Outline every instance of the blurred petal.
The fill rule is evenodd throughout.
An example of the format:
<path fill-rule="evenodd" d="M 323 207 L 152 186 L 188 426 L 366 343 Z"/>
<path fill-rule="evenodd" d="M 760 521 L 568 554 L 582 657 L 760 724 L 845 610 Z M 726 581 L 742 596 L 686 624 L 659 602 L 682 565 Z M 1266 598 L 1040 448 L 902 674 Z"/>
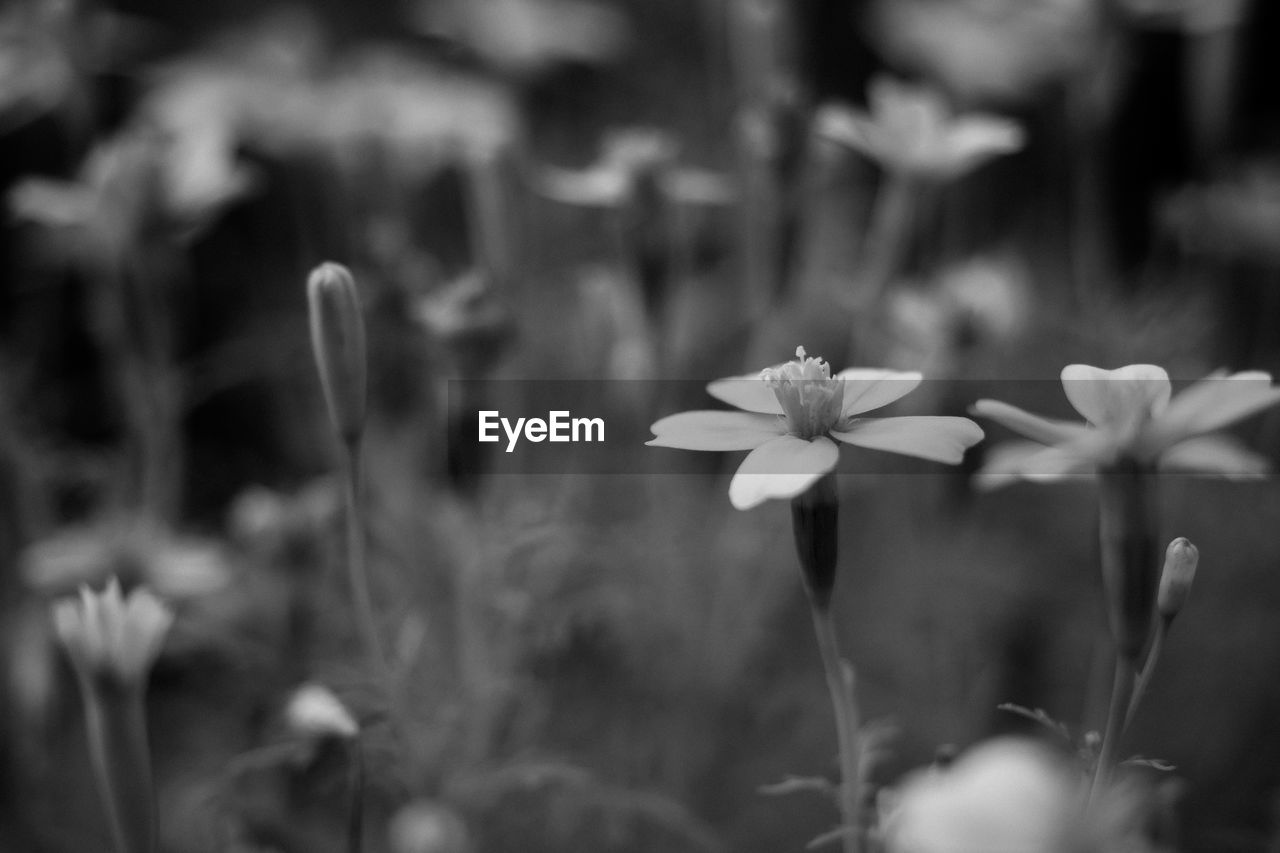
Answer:
<path fill-rule="evenodd" d="M 630 178 L 619 170 L 597 168 L 581 171 L 575 171 L 546 166 L 539 169 L 533 176 L 533 184 L 535 191 L 549 199 L 572 205 L 610 207 L 621 204 L 629 191 Z"/>
<path fill-rule="evenodd" d="M 1186 437 L 1213 431 L 1244 419 L 1280 402 L 1280 387 L 1271 386 L 1271 376 L 1265 372 L 1253 371 L 1234 374 L 1230 376 L 1213 375 L 1197 382 L 1176 396 L 1151 427 L 1152 439 L 1160 448 Z"/>
<path fill-rule="evenodd" d="M 975 485 L 982 489 L 992 489 L 1002 487 L 1020 479 L 1041 482 L 1053 482 L 1075 475 L 1092 474 L 1096 466 L 1094 461 L 1059 447 L 1046 447 L 1033 442 L 1009 442 L 998 446 L 989 453 L 986 463 L 975 477 Z"/>
<path fill-rule="evenodd" d="M 709 171 L 694 169 L 682 168 L 669 170 L 662 184 L 668 195 L 677 202 L 698 205 L 723 205 L 732 203 L 737 197 L 732 183 L 724 176 Z"/>
<path fill-rule="evenodd" d="M 982 399 L 973 404 L 970 410 L 972 414 L 989 418 L 1026 437 L 1046 445 L 1051 445 L 1076 439 L 1089 429 L 1086 425 L 1057 419 L 1052 419 L 1033 414 L 1012 405 L 990 399 Z"/>
<path fill-rule="evenodd" d="M 734 507 L 741 510 L 750 509 L 769 499 L 789 499 L 803 492 L 822 476 L 834 468 L 838 460 L 838 447 L 824 436 L 807 441 L 785 434 L 754 449 L 745 459 L 730 483 L 729 496 Z"/>
<path fill-rule="evenodd" d="M 958 117 L 954 121 L 947 138 L 947 152 L 957 171 L 963 171 L 996 156 L 1021 150 L 1024 143 L 1024 134 L 1021 127 L 1015 122 L 993 116 L 982 116 L 975 115 Z"/>
<path fill-rule="evenodd" d="M 713 381 L 706 388 L 710 395 L 724 402 L 750 412 L 780 415 L 784 414 L 782 406 L 773 391 L 757 373 Z"/>
<path fill-rule="evenodd" d="M 967 418 L 944 416 L 908 416 L 857 420 L 848 430 L 832 431 L 831 435 L 841 441 L 855 446 L 891 452 L 956 465 L 962 460 L 965 450 L 983 439 L 983 432 L 977 424 Z"/>
<path fill-rule="evenodd" d="M 850 417 L 885 406 L 903 397 L 918 387 L 924 377 L 919 373 L 867 368 L 849 368 L 839 372 L 835 377 L 844 381 L 844 392 L 842 413 L 843 417 Z"/>
<path fill-rule="evenodd" d="M 1074 407 L 1095 426 L 1129 427 L 1145 416 L 1161 412 L 1169 401 L 1170 384 L 1166 370 L 1155 365 L 1139 364 L 1125 366 L 1114 370 L 1107 370 L 1083 364 L 1072 364 L 1063 369 L 1061 377 L 1066 395 Z"/>
<path fill-rule="evenodd" d="M 1247 448 L 1244 444 L 1229 436 L 1203 436 L 1184 441 L 1167 450 L 1160 458 L 1160 470 L 1216 475 L 1229 479 L 1256 479 L 1265 477 L 1270 468 L 1268 460 L 1261 455 Z"/>
<path fill-rule="evenodd" d="M 646 445 L 693 450 L 727 451 L 753 449 L 766 442 L 785 434 L 785 427 L 777 416 L 740 412 L 702 410 L 675 414 L 661 419 L 652 425 L 651 429 L 655 436 Z"/>

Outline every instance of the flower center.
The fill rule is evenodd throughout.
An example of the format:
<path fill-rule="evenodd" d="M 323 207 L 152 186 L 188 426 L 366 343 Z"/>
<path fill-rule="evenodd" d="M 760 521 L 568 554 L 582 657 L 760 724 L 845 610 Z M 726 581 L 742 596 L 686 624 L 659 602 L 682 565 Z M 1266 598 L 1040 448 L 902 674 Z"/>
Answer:
<path fill-rule="evenodd" d="M 784 411 L 789 434 L 808 440 L 825 434 L 833 428 L 841 416 L 843 403 L 843 380 L 831 378 L 830 366 L 820 358 L 808 358 L 803 346 L 796 349 L 796 360 L 762 371 L 761 377 L 773 391 Z"/>

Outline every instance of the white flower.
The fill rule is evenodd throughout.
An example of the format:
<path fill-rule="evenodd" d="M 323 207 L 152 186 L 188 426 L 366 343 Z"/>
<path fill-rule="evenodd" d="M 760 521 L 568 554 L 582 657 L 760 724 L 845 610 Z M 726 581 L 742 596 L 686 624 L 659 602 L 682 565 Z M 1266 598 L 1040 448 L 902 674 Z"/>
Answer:
<path fill-rule="evenodd" d="M 995 157 L 1020 150 L 1024 143 L 1024 134 L 1017 122 L 992 115 L 975 113 L 954 115 L 939 92 L 881 76 L 871 82 L 868 93 L 869 111 L 864 111 L 833 105 L 823 106 L 815 120 L 816 133 L 853 148 L 875 161 L 888 171 L 937 178 L 955 178 Z"/>
<path fill-rule="evenodd" d="M 969 750 L 947 769 L 919 771 L 909 776 L 901 786 L 883 823 L 888 853 L 1060 853 L 1067 849 L 1066 838 L 1077 809 L 1079 789 L 1074 775 L 1044 747 L 1031 739 L 1007 737 L 988 741 Z"/>
<path fill-rule="evenodd" d="M 985 485 L 1001 485 L 1016 477 L 1044 480 L 1095 472 L 1126 460 L 1145 468 L 1211 474 L 1231 478 L 1250 478 L 1265 474 L 1267 461 L 1232 438 L 1210 434 L 1280 402 L 1280 388 L 1272 387 L 1270 375 L 1264 372 L 1214 373 L 1173 397 L 1167 371 L 1154 365 L 1137 364 L 1109 370 L 1076 363 L 1063 369 L 1062 380 L 1067 398 L 1088 423 L 1048 419 L 995 400 L 978 400 L 971 412 L 990 418 L 1033 440 L 1003 445 L 996 450 L 981 473 Z"/>
<path fill-rule="evenodd" d="M 128 686 L 142 686 L 174 620 L 173 612 L 146 588 L 136 588 L 124 597 L 117 579 L 112 578 L 101 592 L 96 593 L 82 586 L 78 599 L 65 599 L 55 602 L 52 612 L 55 630 L 80 677 L 88 681 L 110 680 Z"/>
<path fill-rule="evenodd" d="M 888 405 L 909 393 L 923 380 L 919 373 L 852 367 L 832 376 L 829 366 L 819 358 L 809 358 L 800 346 L 795 361 L 764 370 L 759 376 L 723 379 L 708 385 L 709 394 L 746 411 L 693 411 L 667 416 L 651 426 L 655 436 L 647 445 L 696 450 L 751 450 L 730 483 L 729 496 L 736 509 L 750 509 L 768 499 L 789 499 L 805 491 L 838 463 L 838 448 L 831 438 L 856 446 L 899 453 L 950 464 L 960 463 L 965 450 L 983 438 L 982 430 L 968 418 L 935 416 L 864 418 L 861 414 Z"/>

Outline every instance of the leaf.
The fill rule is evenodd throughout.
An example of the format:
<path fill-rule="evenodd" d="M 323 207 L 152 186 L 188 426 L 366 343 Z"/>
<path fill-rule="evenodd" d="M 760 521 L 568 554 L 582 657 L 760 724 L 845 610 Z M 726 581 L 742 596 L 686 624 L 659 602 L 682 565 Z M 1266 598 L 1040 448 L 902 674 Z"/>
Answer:
<path fill-rule="evenodd" d="M 770 796 L 779 796 L 802 792 L 817 792 L 834 798 L 838 792 L 838 787 L 825 778 L 821 777 L 803 777 L 790 775 L 779 782 L 763 785 L 757 789 L 759 793 Z"/>
<path fill-rule="evenodd" d="M 1006 711 L 1031 720 L 1044 726 L 1057 734 L 1070 743 L 1071 737 L 1069 729 L 1066 725 L 1052 718 L 1044 709 L 1038 708 L 1033 710 L 1014 703 L 1003 703 L 997 706 L 998 710 Z"/>
<path fill-rule="evenodd" d="M 817 848 L 834 844 L 843 840 L 848 837 L 852 836 L 854 832 L 852 828 L 842 826 L 822 834 L 813 839 L 806 844 L 806 849 L 812 850 Z"/>

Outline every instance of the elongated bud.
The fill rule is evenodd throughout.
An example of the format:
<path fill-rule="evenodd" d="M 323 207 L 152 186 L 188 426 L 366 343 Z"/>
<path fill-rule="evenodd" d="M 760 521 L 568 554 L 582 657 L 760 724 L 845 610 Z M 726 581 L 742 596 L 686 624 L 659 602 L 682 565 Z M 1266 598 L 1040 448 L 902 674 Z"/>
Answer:
<path fill-rule="evenodd" d="M 798 557 L 812 602 L 817 607 L 824 609 L 829 606 L 836 575 L 839 503 L 833 473 L 819 479 L 812 487 L 792 500 L 793 529 Z"/>
<path fill-rule="evenodd" d="M 1164 566 L 1160 579 L 1157 603 L 1158 610 L 1164 619 L 1172 619 L 1185 606 L 1197 570 L 1199 555 L 1198 550 L 1187 538 L 1179 537 L 1171 542 L 1167 549 Z"/>
<path fill-rule="evenodd" d="M 311 335 L 314 353 L 331 419 L 340 437 L 349 444 L 358 440 L 363 430 L 366 408 L 367 363 L 365 330 L 362 310 L 354 279 L 347 267 L 333 262 L 324 262 L 313 270 L 308 281 Z"/>

